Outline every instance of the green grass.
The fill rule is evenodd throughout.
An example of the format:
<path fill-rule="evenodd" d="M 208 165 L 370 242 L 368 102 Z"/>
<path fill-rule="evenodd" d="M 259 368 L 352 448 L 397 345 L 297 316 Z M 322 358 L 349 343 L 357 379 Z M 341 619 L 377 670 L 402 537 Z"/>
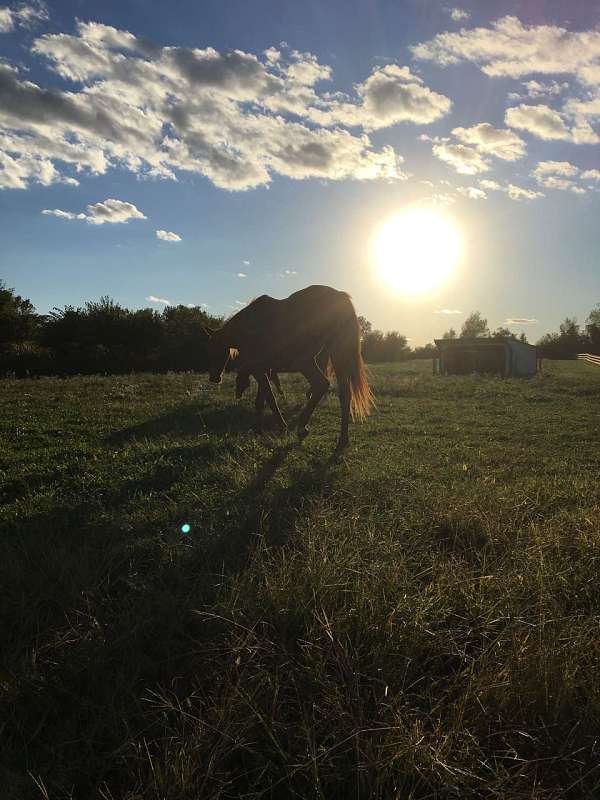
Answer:
<path fill-rule="evenodd" d="M 600 368 L 578 362 L 547 362 L 544 374 L 530 380 L 432 377 L 430 362 L 371 368 L 378 410 L 364 425 L 351 426 L 352 447 L 340 462 L 330 460 L 337 436 L 338 406 L 333 392 L 316 411 L 309 438 L 299 447 L 292 436 L 254 436 L 252 398 L 235 404 L 231 376 L 219 390 L 192 374 L 49 379 L 1 382 L 0 699 L 0 784 L 5 800 L 281 798 L 592 798 L 600 793 L 600 424 Z M 286 375 L 284 411 L 291 418 L 302 402 L 304 383 Z"/>

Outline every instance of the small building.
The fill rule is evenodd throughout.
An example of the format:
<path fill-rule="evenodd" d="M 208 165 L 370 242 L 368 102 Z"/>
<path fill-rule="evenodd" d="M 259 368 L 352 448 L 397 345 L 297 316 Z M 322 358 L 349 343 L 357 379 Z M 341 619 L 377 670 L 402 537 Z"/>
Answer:
<path fill-rule="evenodd" d="M 434 372 L 441 375 L 462 375 L 476 373 L 509 376 L 531 376 L 535 375 L 541 362 L 538 358 L 536 347 L 509 337 L 474 337 L 472 338 L 438 339 L 434 340 L 438 350 L 437 358 L 434 358 Z"/>

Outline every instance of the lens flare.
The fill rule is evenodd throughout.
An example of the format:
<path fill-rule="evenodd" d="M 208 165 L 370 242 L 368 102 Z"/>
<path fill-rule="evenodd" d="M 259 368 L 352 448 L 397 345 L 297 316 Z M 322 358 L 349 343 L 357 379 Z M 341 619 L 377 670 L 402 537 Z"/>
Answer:
<path fill-rule="evenodd" d="M 191 525 L 187 523 L 183 523 L 185 524 L 182 524 L 180 529 L 183 534 L 186 534 L 190 533 L 191 529 Z"/>

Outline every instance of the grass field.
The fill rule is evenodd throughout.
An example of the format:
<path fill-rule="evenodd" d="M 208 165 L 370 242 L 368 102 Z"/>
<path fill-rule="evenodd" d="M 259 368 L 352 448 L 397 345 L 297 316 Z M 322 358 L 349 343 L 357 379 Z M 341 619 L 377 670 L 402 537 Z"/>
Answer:
<path fill-rule="evenodd" d="M 338 407 L 333 392 L 316 411 L 309 438 L 299 447 L 292 436 L 253 435 L 252 397 L 234 402 L 231 375 L 219 390 L 194 374 L 2 381 L 0 603 L 0 796 L 6 800 L 126 800 L 174 800 L 226 798 L 592 798 L 600 793 L 600 368 L 577 362 L 546 362 L 544 374 L 530 380 L 432 377 L 430 361 L 370 369 L 379 409 L 364 425 L 351 426 L 352 446 L 340 462 L 329 460 L 337 437 Z M 293 417 L 303 397 L 303 381 L 284 375 L 284 412 Z"/>

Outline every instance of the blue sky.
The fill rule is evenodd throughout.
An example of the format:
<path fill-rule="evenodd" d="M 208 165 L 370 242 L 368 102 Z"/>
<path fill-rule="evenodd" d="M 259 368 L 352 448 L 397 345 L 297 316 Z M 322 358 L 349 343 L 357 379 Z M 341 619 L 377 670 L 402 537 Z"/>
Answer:
<path fill-rule="evenodd" d="M 0 4 L 0 276 L 43 311 L 108 294 L 129 307 L 163 307 L 161 302 L 206 304 L 212 312 L 226 314 L 260 293 L 282 297 L 310 283 L 324 283 L 351 291 L 357 310 L 383 329 L 398 329 L 418 345 L 461 323 L 470 310 L 479 309 L 494 327 L 507 323 L 535 340 L 569 314 L 584 319 L 600 297 L 600 4 L 554 1 L 444 3 L 415 0 L 348 2 L 182 2 L 168 4 L 119 1 Z M 435 209 L 457 226 L 466 248 L 453 278 L 433 292 L 413 299 L 391 291 L 376 274 L 369 246 L 374 232 L 385 218 L 416 203 Z"/>

